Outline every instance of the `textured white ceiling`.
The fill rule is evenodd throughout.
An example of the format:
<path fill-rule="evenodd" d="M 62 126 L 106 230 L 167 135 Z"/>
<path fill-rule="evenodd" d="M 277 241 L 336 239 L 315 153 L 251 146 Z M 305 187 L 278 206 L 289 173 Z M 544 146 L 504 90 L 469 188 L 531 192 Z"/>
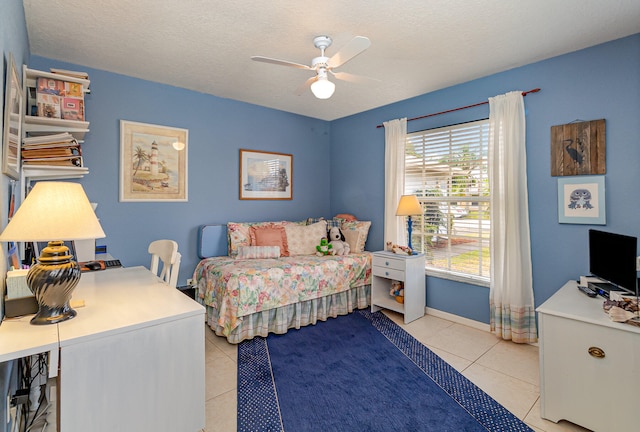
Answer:
<path fill-rule="evenodd" d="M 321 119 L 332 120 L 519 66 L 640 32 L 640 0 L 402 0 L 301 1 L 285 0 L 24 0 L 24 5 L 31 53 L 37 55 L 180 87 Z M 371 39 L 372 47 L 335 71 L 367 76 L 379 80 L 364 85 L 335 80 L 337 90 L 329 100 L 318 100 L 309 91 L 300 96 L 293 94 L 298 86 L 314 74 L 310 71 L 251 61 L 250 56 L 258 55 L 307 64 L 321 52 L 312 45 L 316 35 L 329 35 L 334 41 L 325 54 L 329 57 L 357 34 Z"/>

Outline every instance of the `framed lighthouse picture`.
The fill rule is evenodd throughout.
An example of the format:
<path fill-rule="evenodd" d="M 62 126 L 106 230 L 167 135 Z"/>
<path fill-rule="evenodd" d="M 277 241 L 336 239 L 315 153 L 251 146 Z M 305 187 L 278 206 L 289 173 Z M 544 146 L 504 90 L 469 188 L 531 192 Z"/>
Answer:
<path fill-rule="evenodd" d="M 161 201 L 172 201 L 181 202 L 188 201 L 187 167 L 188 139 L 188 130 L 184 129 L 120 120 L 120 198 L 120 202 Z"/>

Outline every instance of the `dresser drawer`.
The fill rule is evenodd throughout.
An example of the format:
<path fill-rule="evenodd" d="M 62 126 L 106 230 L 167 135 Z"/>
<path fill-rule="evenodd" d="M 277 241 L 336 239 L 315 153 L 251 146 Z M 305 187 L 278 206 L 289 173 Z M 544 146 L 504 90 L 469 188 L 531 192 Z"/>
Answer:
<path fill-rule="evenodd" d="M 372 264 L 374 268 L 376 267 L 392 269 L 398 270 L 404 272 L 406 268 L 406 261 L 402 259 L 398 258 L 394 258 L 383 256 L 373 255 Z"/>
<path fill-rule="evenodd" d="M 406 280 L 405 279 L 405 270 L 398 270 L 390 268 L 386 268 L 378 266 L 374 266 L 372 269 L 372 274 L 375 276 L 402 281 Z"/>

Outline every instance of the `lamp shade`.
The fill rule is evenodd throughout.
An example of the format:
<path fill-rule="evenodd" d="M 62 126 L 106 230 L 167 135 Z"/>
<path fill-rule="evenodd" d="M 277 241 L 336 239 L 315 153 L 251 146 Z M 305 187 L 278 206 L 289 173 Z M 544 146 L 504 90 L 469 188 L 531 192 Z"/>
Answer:
<path fill-rule="evenodd" d="M 331 97 L 335 90 L 335 84 L 328 80 L 327 76 L 319 76 L 318 80 L 317 80 L 311 84 L 311 90 L 315 97 L 319 99 L 327 99 Z"/>
<path fill-rule="evenodd" d="M 0 241 L 40 242 L 54 240 L 79 240 L 104 238 L 105 234 L 81 185 L 77 183 L 67 182 L 52 182 L 45 181 L 36 183 L 33 189 L 27 196 L 0 236 Z"/>
<path fill-rule="evenodd" d="M 422 209 L 420 203 L 415 195 L 402 195 L 397 208 L 396 216 L 405 216 L 418 215 L 422 214 Z"/>

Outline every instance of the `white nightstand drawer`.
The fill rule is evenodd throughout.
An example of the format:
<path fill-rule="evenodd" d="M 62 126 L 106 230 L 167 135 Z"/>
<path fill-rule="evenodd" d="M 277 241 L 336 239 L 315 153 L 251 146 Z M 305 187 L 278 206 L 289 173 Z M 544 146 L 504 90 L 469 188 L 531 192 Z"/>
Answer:
<path fill-rule="evenodd" d="M 394 269 L 404 271 L 406 268 L 406 261 L 400 258 L 394 258 L 383 256 L 379 256 L 374 253 L 372 261 L 373 268 L 378 267 Z"/>
<path fill-rule="evenodd" d="M 383 277 L 388 279 L 392 279 L 401 281 L 405 281 L 405 273 L 404 269 L 402 270 L 398 270 L 390 268 L 386 268 L 378 266 L 374 266 L 372 269 L 372 275 L 377 276 Z"/>

